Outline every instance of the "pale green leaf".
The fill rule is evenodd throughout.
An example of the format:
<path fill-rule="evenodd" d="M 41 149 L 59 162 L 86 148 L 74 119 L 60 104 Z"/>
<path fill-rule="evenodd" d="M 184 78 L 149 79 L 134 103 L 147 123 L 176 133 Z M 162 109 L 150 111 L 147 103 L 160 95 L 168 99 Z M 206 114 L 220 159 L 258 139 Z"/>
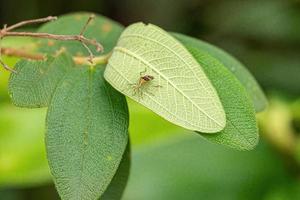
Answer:
<path fill-rule="evenodd" d="M 137 23 L 128 27 L 122 34 L 117 45 L 114 49 L 105 71 L 105 77 L 108 82 L 118 90 L 155 112 L 166 119 L 178 125 L 188 129 L 211 133 L 217 132 L 223 129 L 226 121 L 224 111 L 218 96 L 214 88 L 206 76 L 201 67 L 186 49 L 176 40 L 166 32 L 158 27 L 150 24 Z M 136 90 L 133 88 L 138 85 L 139 80 L 142 75 L 150 75 L 155 78 Z M 145 74 L 141 74 L 144 70 Z"/>
<path fill-rule="evenodd" d="M 90 23 L 84 33 L 85 38 L 94 39 L 100 43 L 101 43 L 104 48 L 104 53 L 110 52 L 115 45 L 120 35 L 123 30 L 123 26 L 118 23 L 111 20 L 103 16 L 99 15 L 95 15 L 95 17 Z M 61 16 L 56 21 L 50 22 L 41 27 L 37 32 L 42 32 L 56 34 L 74 35 L 78 35 L 81 31 L 88 19 L 93 13 L 81 12 L 73 13 Z M 78 56 L 89 55 L 87 51 L 80 42 L 74 41 L 63 41 L 47 40 L 43 39 L 40 40 L 39 51 L 47 53 L 53 53 L 63 47 L 70 53 Z M 94 46 L 89 45 L 89 47 L 95 55 L 99 54 Z"/>
<path fill-rule="evenodd" d="M 183 42 L 189 43 L 193 43 L 196 47 L 208 53 L 215 58 L 220 62 L 234 74 L 238 80 L 242 83 L 252 100 L 255 107 L 256 112 L 262 111 L 267 107 L 268 103 L 267 99 L 264 93 L 259 85 L 253 76 L 244 65 L 232 56 L 221 49 L 217 47 L 203 41 L 191 37 L 176 33 L 173 33 L 174 37 L 181 40 Z"/>
<path fill-rule="evenodd" d="M 232 73 L 220 62 L 209 54 L 198 48 L 197 43 L 193 42 L 188 42 L 182 39 L 182 42 L 202 67 L 216 89 L 218 93 L 226 113 L 226 127 L 217 134 L 201 134 L 206 138 L 211 141 L 241 150 L 248 150 L 252 149 L 257 145 L 259 137 L 254 108 L 245 89 Z M 181 41 L 181 36 L 178 36 L 179 41 Z"/>
<path fill-rule="evenodd" d="M 57 85 L 68 71 L 72 68 L 74 64 L 72 60 L 72 57 L 67 54 L 62 54 L 56 57 L 48 57 L 46 61 L 36 61 L 22 60 L 17 63 L 15 67 L 16 73 L 11 73 L 9 84 L 9 93 L 12 101 L 14 105 L 21 107 L 35 108 L 48 106 L 51 99 L 53 93 L 56 89 Z"/>
<path fill-rule="evenodd" d="M 46 141 L 47 153 L 50 167 L 58 192 L 63 200 L 73 199 L 86 200 L 96 199 L 101 196 L 113 178 L 117 170 L 126 146 L 128 138 L 128 113 L 126 101 L 124 97 L 110 86 L 103 78 L 103 66 L 97 66 L 96 69 L 89 69 L 85 67 L 74 68 L 64 79 L 60 84 L 56 90 L 50 104 L 47 117 Z"/>

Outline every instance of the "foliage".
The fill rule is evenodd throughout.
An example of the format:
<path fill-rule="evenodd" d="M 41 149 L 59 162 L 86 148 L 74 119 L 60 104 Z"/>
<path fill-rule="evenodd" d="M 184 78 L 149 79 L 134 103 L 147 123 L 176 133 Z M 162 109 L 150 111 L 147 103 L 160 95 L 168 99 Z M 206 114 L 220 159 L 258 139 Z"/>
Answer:
<path fill-rule="evenodd" d="M 64 76 L 74 65 L 71 57 L 66 54 L 63 54 L 56 57 L 49 56 L 46 61 L 36 61 L 22 60 L 16 64 L 15 69 L 19 73 L 17 74 L 13 73 L 10 77 L 9 86 L 10 96 L 14 104 L 19 107 L 35 108 L 44 107 L 48 106 L 51 100 L 52 95 L 56 88 L 58 84 L 63 78 Z"/>
<path fill-rule="evenodd" d="M 123 27 L 107 18 L 97 15 L 92 23 L 88 25 L 85 36 L 97 40 L 104 45 L 106 58 L 105 62 L 88 64 L 79 64 L 74 61 L 74 56 L 87 56 L 86 49 L 78 42 L 54 41 L 40 40 L 35 41 L 38 47 L 36 51 L 47 55 L 45 61 L 35 61 L 21 60 L 15 65 L 18 73 L 10 75 L 9 92 L 13 103 L 18 106 L 30 108 L 47 107 L 46 134 L 47 157 L 57 190 L 62 199 L 98 199 L 102 194 L 104 199 L 120 199 L 127 181 L 130 161 L 129 153 L 128 134 L 129 116 L 124 94 L 130 97 L 171 122 L 184 128 L 199 132 L 209 140 L 241 150 L 250 150 L 258 143 L 258 137 L 254 106 L 260 111 L 265 107 L 266 103 L 262 92 L 252 76 L 239 64 L 234 65 L 240 74 L 229 71 L 234 59 L 223 53 L 212 53 L 218 51 L 213 47 L 208 48 L 196 39 L 188 39 L 184 36 L 176 35 L 176 40 L 172 35 L 153 25 L 146 25 L 139 23 L 130 26 L 121 34 Z M 57 21 L 48 23 L 37 31 L 58 34 L 78 34 L 90 14 L 86 13 L 75 13 L 60 17 Z M 146 76 L 153 77 L 145 83 L 141 85 L 143 69 Z M 92 52 L 96 55 L 96 50 L 90 47 Z M 245 85 L 244 79 L 248 80 Z"/>
<path fill-rule="evenodd" d="M 105 190 L 111 181 L 115 173 L 120 162 L 127 143 L 128 113 L 125 99 L 101 78 L 103 71 L 103 66 L 96 66 L 96 69 L 82 68 L 73 69 L 60 83 L 53 95 L 48 110 L 47 118 L 46 139 L 47 154 L 51 171 L 58 190 L 62 199 L 97 199 Z"/>
<path fill-rule="evenodd" d="M 255 118 L 255 112 L 244 87 L 239 82 L 232 73 L 217 60 L 197 47 L 197 41 L 192 42 L 182 42 L 185 46 L 192 54 L 201 65 L 212 82 L 218 93 L 225 110 L 227 119 L 226 126 L 220 133 L 211 135 L 205 134 L 201 134 L 209 140 L 242 150 L 249 150 L 255 147 L 258 142 L 258 130 Z M 182 37 L 178 36 L 179 40 Z"/>
<path fill-rule="evenodd" d="M 232 56 L 221 49 L 206 42 L 197 39 L 182 35 L 183 34 L 174 33 L 173 35 L 182 42 L 185 43 L 193 44 L 196 48 L 201 49 L 216 59 L 235 75 L 238 80 L 242 83 L 253 102 L 256 112 L 263 111 L 266 107 L 268 103 L 264 93 L 263 92 L 255 79 L 243 64 L 236 59 Z"/>
<path fill-rule="evenodd" d="M 119 91 L 137 101 L 171 122 L 188 129 L 208 133 L 212 133 L 217 132 L 223 129 L 225 125 L 225 115 L 220 101 L 216 92 L 200 66 L 183 46 L 166 32 L 159 28 L 153 25 L 146 25 L 142 23 L 138 23 L 130 26 L 122 33 L 105 70 L 105 79 Z M 146 75 L 154 76 L 154 80 L 147 85 L 135 86 L 134 85 L 143 74 L 139 73 L 144 71 Z M 130 87 L 131 83 L 136 88 Z"/>

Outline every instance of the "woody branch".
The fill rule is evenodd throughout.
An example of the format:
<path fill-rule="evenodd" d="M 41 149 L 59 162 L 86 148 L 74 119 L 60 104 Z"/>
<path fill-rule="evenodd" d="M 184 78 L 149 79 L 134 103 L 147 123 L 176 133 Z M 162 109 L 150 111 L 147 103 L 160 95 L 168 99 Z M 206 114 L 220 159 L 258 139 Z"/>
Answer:
<path fill-rule="evenodd" d="M 94 56 L 92 52 L 89 48 L 88 45 L 92 45 L 96 47 L 96 51 L 99 52 L 103 51 L 103 48 L 101 44 L 95 40 L 87 38 L 83 35 L 86 30 L 88 25 L 94 17 L 94 15 L 91 15 L 82 29 L 78 35 L 59 35 L 47 33 L 22 32 L 18 32 L 12 31 L 15 29 L 26 25 L 53 21 L 57 19 L 57 17 L 53 17 L 51 16 L 44 18 L 23 21 L 8 27 L 5 24 L 3 29 L 0 29 L 0 40 L 6 37 L 20 36 L 27 37 L 43 38 L 55 40 L 66 41 L 77 41 L 81 43 L 87 50 L 89 54 L 88 62 L 93 63 L 93 60 Z M 4 54 L 8 54 L 16 56 L 25 57 L 27 57 L 33 59 L 39 59 L 42 57 L 39 55 L 34 55 L 22 52 L 19 50 L 15 50 L 7 48 L 5 49 L 0 49 L 1 51 L 0 52 Z M 7 70 L 11 71 L 12 72 L 16 72 L 9 67 L 0 59 L 0 64 Z"/>

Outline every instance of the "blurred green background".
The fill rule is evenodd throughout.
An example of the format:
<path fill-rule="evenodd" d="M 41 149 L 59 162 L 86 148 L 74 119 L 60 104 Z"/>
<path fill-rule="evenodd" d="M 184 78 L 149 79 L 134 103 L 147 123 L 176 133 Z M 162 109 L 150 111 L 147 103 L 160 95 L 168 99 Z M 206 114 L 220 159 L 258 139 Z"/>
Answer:
<path fill-rule="evenodd" d="M 129 100 L 130 118 L 130 133 L 132 144 L 132 166 L 128 185 L 123 196 L 123 200 L 196 200 L 200 199 L 215 200 L 250 200 L 254 199 L 273 200 L 292 200 L 300 199 L 300 0 L 178 0 L 174 1 L 168 0 L 88 0 L 69 1 L 53 0 L 33 0 L 21 1 L 0 1 L 0 24 L 11 24 L 26 19 L 62 14 L 74 11 L 92 11 L 109 17 L 125 25 L 139 21 L 149 22 L 160 26 L 169 31 L 179 32 L 200 38 L 221 47 L 235 56 L 247 66 L 267 93 L 270 103 L 266 112 L 258 114 L 261 139 L 257 148 L 249 152 L 241 152 L 208 142 L 195 133 L 186 131 L 167 122 L 143 107 Z M 11 105 L 7 92 L 8 73 L 0 69 L 0 200 L 18 200 L 59 199 L 51 180 L 45 154 L 44 139 L 44 129 L 45 109 L 20 109 Z M 3 46 L 23 46 L 29 43 L 29 39 L 11 39 L 3 41 Z M 18 60 L 14 58 L 4 58 L 7 64 L 12 65 Z"/>

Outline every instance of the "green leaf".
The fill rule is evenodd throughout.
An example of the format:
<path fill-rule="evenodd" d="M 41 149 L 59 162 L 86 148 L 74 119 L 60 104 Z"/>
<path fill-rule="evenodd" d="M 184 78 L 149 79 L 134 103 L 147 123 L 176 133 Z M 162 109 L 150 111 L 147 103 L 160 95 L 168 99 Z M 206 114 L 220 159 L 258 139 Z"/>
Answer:
<path fill-rule="evenodd" d="M 53 93 L 56 89 L 57 85 L 68 71 L 72 68 L 74 64 L 71 57 L 67 54 L 62 54 L 56 57 L 48 57 L 46 61 L 36 61 L 22 60 L 17 63 L 15 67 L 16 73 L 11 73 L 9 84 L 9 93 L 12 101 L 16 106 L 23 107 L 33 108 L 44 107 L 48 106 L 51 99 Z"/>
<path fill-rule="evenodd" d="M 217 132 L 223 129 L 225 125 L 225 116 L 224 111 L 218 96 L 215 90 L 198 63 L 183 46 L 166 32 L 158 27 L 150 24 L 137 23 L 128 27 L 122 34 L 116 46 L 105 70 L 105 77 L 108 82 L 118 90 L 140 103 L 171 122 L 188 129 L 211 133 Z M 154 79 L 139 87 L 140 77 L 144 75 L 151 75 Z M 144 74 L 140 73 L 144 71 Z"/>
<path fill-rule="evenodd" d="M 117 171 L 107 189 L 101 197 L 100 199 L 103 200 L 119 200 L 121 199 L 128 181 L 130 168 L 131 162 L 130 154 L 131 150 L 130 147 L 130 143 L 128 142 L 126 149 L 123 155 L 122 160 Z"/>
<path fill-rule="evenodd" d="M 128 139 L 128 111 L 126 101 L 123 95 L 114 90 L 103 78 L 103 66 L 96 66 L 96 69 L 80 68 L 73 69 L 60 84 L 54 94 L 49 107 L 46 124 L 47 124 L 46 141 L 47 153 L 51 172 L 54 177 L 54 181 L 61 198 L 65 200 L 70 199 L 90 200 L 99 198 L 111 181 L 115 173 L 122 158 Z"/>
<path fill-rule="evenodd" d="M 217 134 L 210 135 L 206 134 L 201 135 L 211 141 L 241 150 L 248 150 L 252 149 L 257 145 L 259 137 L 254 108 L 245 89 L 232 73 L 221 63 L 216 59 L 198 47 L 197 43 L 193 42 L 192 43 L 182 39 L 182 42 L 189 51 L 200 64 L 216 89 L 218 93 L 225 110 L 227 122 L 225 128 Z M 181 41 L 181 35 L 176 37 Z"/>
<path fill-rule="evenodd" d="M 84 32 L 84 36 L 87 38 L 96 40 L 102 44 L 104 48 L 104 53 L 110 52 L 115 45 L 120 35 L 123 30 L 123 26 L 118 23 L 111 20 L 103 16 L 99 15 L 95 15 L 95 17 L 87 27 L 86 31 Z M 46 24 L 37 31 L 40 32 L 55 34 L 78 35 L 84 26 L 87 20 L 92 13 L 78 12 L 80 13 L 73 13 L 61 16 L 55 21 Z M 80 42 L 72 41 L 60 41 L 48 40 L 42 39 L 44 40 L 40 40 L 39 51 L 47 53 L 53 53 L 63 47 L 71 54 L 80 56 L 89 55 L 87 51 Z M 96 56 L 98 54 L 95 47 L 89 45 L 89 47 Z"/>
<path fill-rule="evenodd" d="M 261 88 L 253 76 L 248 70 L 245 66 L 232 56 L 221 49 L 217 47 L 200 40 L 191 37 L 176 33 L 172 33 L 174 37 L 181 40 L 182 42 L 189 43 L 193 43 L 195 47 L 201 49 L 209 54 L 220 62 L 234 74 L 237 78 L 243 85 L 251 98 L 255 107 L 256 113 L 264 110 L 268 104 L 267 99 Z"/>
<path fill-rule="evenodd" d="M 202 65 L 205 71 L 215 87 L 216 87 L 224 107 L 227 119 L 226 126 L 219 134 L 209 135 L 201 134 L 209 140 L 222 144 L 226 145 L 230 147 L 242 150 L 251 150 L 257 145 L 259 136 L 258 131 L 255 115 L 255 111 L 251 101 L 249 100 L 248 95 L 243 87 L 240 83 L 218 60 L 214 60 L 210 55 L 200 51 L 197 49 L 192 49 L 188 48 L 195 57 Z"/>

